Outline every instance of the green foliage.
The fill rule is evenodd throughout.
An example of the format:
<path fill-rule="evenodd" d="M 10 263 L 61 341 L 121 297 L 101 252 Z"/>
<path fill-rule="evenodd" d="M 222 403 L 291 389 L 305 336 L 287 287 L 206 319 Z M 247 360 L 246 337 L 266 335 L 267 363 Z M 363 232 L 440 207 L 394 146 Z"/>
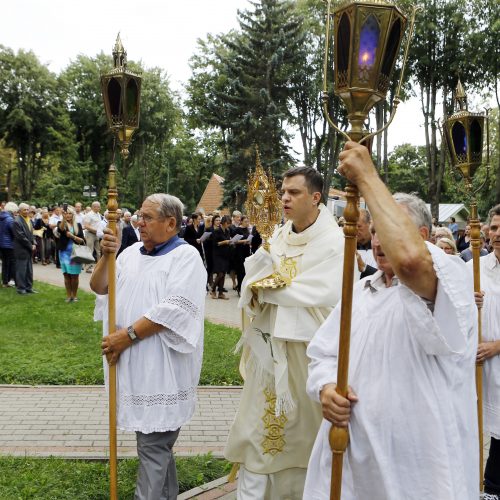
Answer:
<path fill-rule="evenodd" d="M 73 130 L 65 104 L 64 97 L 55 75 L 42 65 L 33 53 L 21 50 L 16 54 L 10 49 L 0 46 L 0 137 L 4 137 L 7 145 L 15 150 L 17 163 L 17 177 L 19 185 L 19 196 L 30 201 L 41 173 L 46 167 L 49 161 L 57 163 L 74 160 L 75 150 L 71 140 Z M 50 153 L 55 153 L 56 157 L 50 157 Z"/>
<path fill-rule="evenodd" d="M 75 384 L 103 384 L 103 372 L 100 342 L 102 335 L 101 323 L 93 322 L 94 295 L 80 290 L 78 303 L 66 304 L 64 289 L 38 282 L 34 285 L 40 294 L 20 297 L 13 288 L 0 288 L 0 302 L 2 306 L 2 314 L 0 318 L 0 383 L 13 384 L 52 384 L 56 385 Z M 204 358 L 200 380 L 200 385 L 225 385 L 242 384 L 238 369 L 239 357 L 232 353 L 239 338 L 239 330 L 205 322 L 205 331 Z"/>
<path fill-rule="evenodd" d="M 66 460 L 58 458 L 25 458 L 3 457 L 0 461 L 0 498 L 7 500 L 21 499 L 54 500 L 104 500 L 109 498 L 109 463 L 101 461 Z M 180 494 L 184 492 L 225 475 L 229 472 L 231 465 L 226 461 L 213 458 L 211 454 L 189 457 L 177 457 L 176 462 Z M 127 459 L 118 461 L 118 495 L 120 499 L 133 499 L 138 466 L 138 459 Z"/>
<path fill-rule="evenodd" d="M 290 92 L 293 69 L 303 51 L 304 35 L 301 29 L 301 20 L 295 11 L 291 2 L 275 0 L 263 0 L 252 3 L 253 10 L 238 12 L 240 31 L 219 37 L 210 37 L 204 42 L 199 42 L 199 52 L 192 60 L 193 74 L 188 87 L 191 122 L 219 129 L 222 133 L 226 167 L 224 173 L 225 204 L 229 206 L 241 206 L 248 171 L 255 166 L 254 146 L 258 144 L 264 165 L 272 170 L 275 175 L 281 173 L 291 162 L 287 144 L 289 137 L 286 131 L 286 124 L 292 121 L 289 105 Z M 203 70 L 208 68 L 213 72 L 209 77 Z M 203 119 L 195 118 L 200 112 Z"/>
<path fill-rule="evenodd" d="M 415 193 L 422 199 L 427 199 L 427 168 L 426 163 L 425 148 L 421 146 L 414 146 L 410 144 L 404 144 L 395 148 L 393 152 L 389 155 L 388 187 L 392 193 L 398 192 Z"/>

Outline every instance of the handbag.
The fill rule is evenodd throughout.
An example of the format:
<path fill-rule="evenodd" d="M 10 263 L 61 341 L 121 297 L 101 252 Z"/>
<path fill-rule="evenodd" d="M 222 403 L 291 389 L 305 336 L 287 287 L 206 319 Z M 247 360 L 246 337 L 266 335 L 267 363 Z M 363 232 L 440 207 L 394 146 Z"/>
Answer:
<path fill-rule="evenodd" d="M 71 255 L 71 261 L 80 264 L 90 264 L 95 262 L 93 255 L 89 248 L 85 245 L 81 245 L 73 244 Z"/>

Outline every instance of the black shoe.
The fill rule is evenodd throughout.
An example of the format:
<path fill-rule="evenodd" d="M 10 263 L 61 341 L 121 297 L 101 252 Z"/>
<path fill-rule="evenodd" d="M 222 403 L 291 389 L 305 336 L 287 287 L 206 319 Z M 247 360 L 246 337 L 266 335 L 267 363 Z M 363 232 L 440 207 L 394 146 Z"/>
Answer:
<path fill-rule="evenodd" d="M 17 290 L 17 293 L 23 295 L 27 294 L 28 292 L 25 290 Z"/>
<path fill-rule="evenodd" d="M 228 290 L 226 288 L 222 288 L 222 292 L 227 293 L 228 293 Z"/>
<path fill-rule="evenodd" d="M 26 293 L 31 294 L 38 294 L 39 292 L 35 290 L 31 289 L 27 290 L 26 289 Z"/>

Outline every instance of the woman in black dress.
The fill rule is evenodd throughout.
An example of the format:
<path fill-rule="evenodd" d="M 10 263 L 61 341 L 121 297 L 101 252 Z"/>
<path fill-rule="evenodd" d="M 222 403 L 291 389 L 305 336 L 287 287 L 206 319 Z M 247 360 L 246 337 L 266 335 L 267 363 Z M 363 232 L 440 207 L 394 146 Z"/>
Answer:
<path fill-rule="evenodd" d="M 228 300 L 229 298 L 224 295 L 224 287 L 225 275 L 229 270 L 230 248 L 229 246 L 231 237 L 230 236 L 229 225 L 231 224 L 231 220 L 229 216 L 224 216 L 220 220 L 218 216 L 214 216 L 213 221 L 213 232 L 212 236 L 213 244 L 213 273 L 217 274 L 212 286 L 211 295 L 213 299 L 219 298 L 220 299 Z M 216 290 L 218 290 L 218 295 L 216 294 Z"/>
<path fill-rule="evenodd" d="M 244 261 L 251 253 L 251 247 L 248 238 L 250 234 L 249 225 L 249 220 L 246 215 L 242 215 L 240 225 L 236 230 L 236 233 L 241 235 L 244 237 L 236 242 L 234 261 L 235 269 L 237 277 L 237 284 L 236 288 L 239 297 L 241 290 L 241 285 L 245 274 Z"/>

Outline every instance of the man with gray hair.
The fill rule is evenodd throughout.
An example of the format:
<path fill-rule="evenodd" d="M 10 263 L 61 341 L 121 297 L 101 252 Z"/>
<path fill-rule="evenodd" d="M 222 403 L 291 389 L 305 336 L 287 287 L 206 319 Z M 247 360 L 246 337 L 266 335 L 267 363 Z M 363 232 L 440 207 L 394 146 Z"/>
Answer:
<path fill-rule="evenodd" d="M 32 288 L 33 282 L 33 269 L 32 262 L 33 252 L 36 248 L 35 239 L 32 224 L 29 215 L 30 206 L 25 203 L 19 203 L 19 213 L 15 218 L 13 226 L 14 242 L 14 253 L 16 261 L 16 283 L 17 293 L 22 295 L 34 293 L 38 293 Z"/>
<path fill-rule="evenodd" d="M 321 403 L 324 418 L 311 455 L 303 498 L 318 500 L 330 498 L 332 452 L 328 440 L 330 426 L 349 427 L 349 445 L 345 455 L 342 479 L 342 500 L 369 499 L 374 500 L 477 499 L 479 495 L 479 458 L 475 380 L 475 362 L 477 343 L 477 317 L 471 277 L 460 259 L 452 259 L 427 241 L 431 230 L 431 216 L 423 201 L 412 195 L 402 194 L 391 195 L 378 176 L 367 149 L 355 142 L 347 142 L 340 156 L 339 172 L 358 187 L 369 207 L 372 218 L 372 245 L 378 269 L 376 273 L 359 281 L 355 286 L 353 295 L 348 394 L 345 398 L 336 392 L 340 311 L 338 306 L 316 333 L 307 350 L 310 361 L 307 390 L 311 398 Z"/>
<path fill-rule="evenodd" d="M 203 353 L 203 331 L 206 273 L 198 252 L 178 236 L 182 219 L 183 206 L 179 199 L 167 194 L 153 194 L 144 201 L 137 217 L 142 244 L 134 244 L 123 250 L 116 262 L 116 331 L 108 334 L 107 317 L 108 265 L 109 257 L 119 249 L 118 239 L 106 227 L 101 246 L 103 256 L 96 265 L 90 282 L 92 290 L 100 296 L 96 304 L 95 318 L 103 320 L 102 354 L 107 356 L 109 364 L 117 364 L 117 424 L 119 429 L 136 432 L 139 467 L 135 498 L 139 500 L 177 499 L 178 489 L 175 462 L 172 449 L 181 428 L 193 415 Z M 104 362 L 106 378 L 108 363 Z"/>

